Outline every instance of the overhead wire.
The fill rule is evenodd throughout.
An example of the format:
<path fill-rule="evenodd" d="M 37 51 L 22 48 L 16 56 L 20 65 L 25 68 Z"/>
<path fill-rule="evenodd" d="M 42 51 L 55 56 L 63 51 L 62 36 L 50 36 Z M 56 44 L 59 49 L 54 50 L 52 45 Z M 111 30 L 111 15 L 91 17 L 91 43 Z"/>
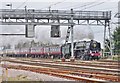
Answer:
<path fill-rule="evenodd" d="M 79 4 L 71 6 L 63 7 L 64 9 L 67 8 L 74 8 L 72 9 L 76 8 L 73 6 L 76 6 L 82 7 L 86 5 L 89 5 L 91 3 L 86 4 L 86 3 L 80 6 L 79 6 L 80 4 L 79 2 Z"/>
<path fill-rule="evenodd" d="M 82 10 L 94 7 L 95 6 L 101 5 L 102 4 L 106 2 L 107 1 L 109 0 L 106 0 L 99 3 L 97 3 L 96 2 L 100 2 L 97 0 L 94 2 L 92 2 L 78 7 L 74 7 L 73 9 L 83 8 L 83 9 L 80 10 Z M 93 4 L 95 3 L 96 3 L 97 4 Z M 82 7 L 86 7 L 84 8 Z M 87 8 L 87 6 L 88 6 L 88 7 Z"/>
<path fill-rule="evenodd" d="M 82 10 L 91 8 L 102 4 L 106 2 L 102 2 L 91 6 L 89 6 L 85 8 L 81 9 Z"/>
<path fill-rule="evenodd" d="M 105 3 L 105 1 L 98 3 L 97 2 L 99 2 L 98 0 L 86 4 L 86 3 L 80 6 L 79 6 L 79 4 L 73 6 L 64 7 L 64 10 L 65 8 L 72 8 L 73 9 L 83 8 L 83 9 L 86 9 L 90 7 L 90 8 Z M 83 8 L 83 7 L 87 7 L 87 8 Z M 89 6 L 89 5 L 92 5 L 92 6 Z M 96 5 L 95 3 L 97 3 Z M 89 7 L 87 7 L 88 5 Z M 76 7 L 76 6 L 78 6 Z M 108 1 L 108 0 L 107 0 Z M 94 5 L 93 4 L 94 4 Z M 75 6 L 75 7 L 74 6 Z"/>
<path fill-rule="evenodd" d="M 50 8 L 51 7 L 59 4 L 64 2 L 65 1 L 67 0 L 63 0 L 58 2 L 57 2 L 50 5 L 46 7 L 40 8 L 42 9 L 46 8 Z"/>
<path fill-rule="evenodd" d="M 26 0 L 21 4 L 15 9 L 18 9 L 25 4 L 28 0 Z"/>
<path fill-rule="evenodd" d="M 93 2 L 86 4 L 86 3 L 78 7 L 84 7 L 84 6 L 93 4 L 99 1 L 97 0 L 94 2 Z M 71 8 L 74 9 L 79 8 L 77 7 L 73 7 L 75 8 Z M 79 5 L 78 3 L 76 6 Z M 69 7 L 71 7 L 70 5 Z"/>
<path fill-rule="evenodd" d="M 81 6 L 75 7 L 72 9 L 76 9 L 85 7 L 93 4 L 97 2 L 97 1 L 93 2 L 90 3 L 86 4 L 85 4 Z"/>
<path fill-rule="evenodd" d="M 96 1 L 88 3 L 88 2 L 80 6 L 80 4 L 75 5 L 71 6 L 63 7 L 65 9 L 66 8 L 70 8 L 75 9 L 87 6 L 95 3 L 99 1 L 97 0 Z M 77 7 L 76 8 L 76 6 L 77 6 Z"/>

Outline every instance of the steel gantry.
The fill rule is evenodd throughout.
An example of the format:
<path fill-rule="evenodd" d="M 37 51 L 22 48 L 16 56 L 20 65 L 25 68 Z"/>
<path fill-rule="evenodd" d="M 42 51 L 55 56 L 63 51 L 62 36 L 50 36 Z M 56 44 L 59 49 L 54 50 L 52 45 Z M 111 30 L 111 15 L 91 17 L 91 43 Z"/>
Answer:
<path fill-rule="evenodd" d="M 109 11 L 77 11 L 79 10 L 74 11 L 73 9 L 69 10 L 42 10 L 26 9 L 25 7 L 25 10 L 21 9 L 1 9 L 0 12 L 0 21 L 2 25 L 36 25 L 34 26 L 39 25 L 57 25 L 55 24 L 62 26 L 66 26 L 70 27 L 71 37 L 71 55 L 72 53 L 71 57 L 73 58 L 74 57 L 73 46 L 73 39 L 74 41 L 73 32 L 73 27 L 76 25 L 100 25 L 105 26 L 104 35 L 104 41 L 105 43 L 106 31 L 106 27 L 110 26 L 109 25 L 109 22 L 111 18 L 111 12 Z"/>
<path fill-rule="evenodd" d="M 72 11 L 74 12 L 70 11 L 66 10 L 67 11 L 63 10 L 37 10 L 31 9 L 25 10 L 19 9 L 15 10 L 17 9 L 4 9 L 0 10 L 0 20 L 2 23 L 2 25 L 23 25 L 27 24 L 40 25 L 48 25 L 57 24 L 65 26 L 67 26 L 71 25 L 71 18 L 73 15 L 73 24 L 82 25 L 82 24 L 84 25 L 86 20 L 91 20 L 92 22 L 90 24 L 94 25 L 98 24 L 96 25 L 101 25 L 101 21 L 109 21 L 111 18 L 111 12 L 109 11 Z M 96 24 L 94 24 L 95 22 L 96 21 L 97 21 Z"/>

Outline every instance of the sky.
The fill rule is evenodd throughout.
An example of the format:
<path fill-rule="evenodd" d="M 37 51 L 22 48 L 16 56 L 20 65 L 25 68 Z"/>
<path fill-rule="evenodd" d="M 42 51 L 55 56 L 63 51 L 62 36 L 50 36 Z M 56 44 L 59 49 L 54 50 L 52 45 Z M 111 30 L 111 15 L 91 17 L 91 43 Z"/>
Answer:
<path fill-rule="evenodd" d="M 70 10 L 72 7 L 74 10 L 91 11 L 112 11 L 112 15 L 111 22 L 116 22 L 117 20 L 114 16 L 118 11 L 118 1 L 120 0 L 43 0 L 45 1 L 41 0 L 5 0 L 3 1 L 4 0 L 0 1 L 0 9 L 10 9 L 10 7 L 7 7 L 6 4 L 8 3 L 12 3 L 12 9 L 24 9 L 25 6 L 27 6 L 27 9 L 37 9 L 46 10 L 50 7 L 54 10 Z M 35 31 L 35 38 L 26 38 L 23 36 L 0 36 L 0 45 L 5 44 L 3 45 L 10 43 L 12 45 L 17 44 L 15 43 L 27 41 L 34 39 L 36 41 L 50 42 L 50 41 L 54 43 L 60 43 L 64 41 L 65 39 L 67 27 L 66 26 L 62 26 L 60 27 L 61 33 L 61 37 L 56 39 L 50 37 L 50 32 L 51 26 L 46 26 L 47 25 L 43 26 L 36 26 Z M 86 34 L 88 34 L 92 33 L 94 39 L 100 42 L 102 42 L 101 43 L 103 47 L 103 38 L 104 26 L 89 26 L 77 25 L 75 26 L 74 27 L 74 39 L 76 40 L 80 40 L 84 38 L 85 37 L 87 38 Z M 6 25 L 0 25 L 0 33 L 24 33 L 25 31 L 25 30 L 24 26 Z M 114 31 L 117 25 L 111 24 L 111 34 Z M 107 38 L 108 36 L 108 29 L 107 31 Z M 47 33 L 44 33 L 45 32 Z"/>

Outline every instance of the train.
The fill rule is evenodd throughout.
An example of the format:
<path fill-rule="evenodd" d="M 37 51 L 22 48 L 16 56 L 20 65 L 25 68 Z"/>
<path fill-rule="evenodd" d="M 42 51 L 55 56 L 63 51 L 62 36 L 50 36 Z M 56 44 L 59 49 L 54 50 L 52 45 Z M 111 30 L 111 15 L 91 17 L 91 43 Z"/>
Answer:
<path fill-rule="evenodd" d="M 8 57 L 25 57 L 40 58 L 53 58 L 53 59 L 55 58 L 60 59 L 64 57 L 64 58 L 69 59 L 71 56 L 71 43 L 67 43 L 67 44 L 58 45 L 54 45 L 40 46 L 35 47 L 23 48 L 18 48 L 13 51 L 11 51 L 9 50 L 7 54 Z M 94 40 L 89 40 L 91 41 L 80 41 L 74 42 L 74 55 L 75 59 L 88 60 L 95 60 L 95 59 L 99 60 L 101 55 L 101 46 L 100 42 L 98 42 Z"/>

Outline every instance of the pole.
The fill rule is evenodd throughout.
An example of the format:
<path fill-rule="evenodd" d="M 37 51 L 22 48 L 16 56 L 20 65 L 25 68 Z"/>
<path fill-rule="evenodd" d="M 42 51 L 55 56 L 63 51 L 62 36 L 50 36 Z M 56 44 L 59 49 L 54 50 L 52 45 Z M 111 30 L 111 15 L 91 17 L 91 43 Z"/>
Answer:
<path fill-rule="evenodd" d="M 74 35 L 73 30 L 73 9 L 71 9 L 71 61 L 74 61 L 74 41 L 73 40 L 74 38 L 73 33 Z"/>
<path fill-rule="evenodd" d="M 27 15 L 27 6 L 25 6 L 25 10 L 26 18 L 26 22 L 28 22 Z"/>
<path fill-rule="evenodd" d="M 5 6 L 10 6 L 10 10 L 12 10 L 12 3 L 8 4 Z M 9 22 L 10 20 L 10 12 L 9 14 Z"/>
<path fill-rule="evenodd" d="M 10 9 L 12 10 L 12 2 L 10 5 Z"/>
<path fill-rule="evenodd" d="M 112 42 L 110 29 L 110 24 L 109 22 L 108 28 L 109 32 L 109 36 L 110 46 L 110 52 L 111 56 L 110 56 L 111 58 L 113 54 L 112 49 Z"/>
<path fill-rule="evenodd" d="M 106 33 L 106 27 L 107 25 L 105 20 L 104 32 L 104 43 L 103 54 L 103 58 L 105 55 L 105 45 Z"/>
<path fill-rule="evenodd" d="M 51 10 L 51 6 L 49 6 L 49 13 Z"/>
<path fill-rule="evenodd" d="M 26 19 L 25 17 L 26 23 L 27 23 L 28 23 L 27 14 L 27 6 L 25 6 L 25 11 Z M 27 29 L 28 25 L 26 24 L 25 27 L 25 34 L 27 38 L 28 36 L 28 31 L 27 33 L 28 30 Z"/>

